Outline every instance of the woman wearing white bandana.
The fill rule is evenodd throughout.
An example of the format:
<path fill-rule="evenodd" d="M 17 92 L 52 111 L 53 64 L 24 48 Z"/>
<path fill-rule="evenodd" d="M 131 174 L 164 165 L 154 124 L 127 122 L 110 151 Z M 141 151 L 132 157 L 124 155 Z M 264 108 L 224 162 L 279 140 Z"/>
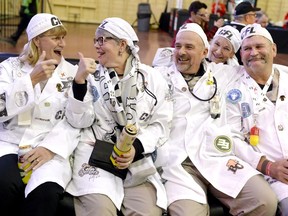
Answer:
<path fill-rule="evenodd" d="M 169 127 L 172 116 L 172 105 L 170 101 L 168 87 L 160 74 L 151 67 L 141 64 L 137 53 L 139 49 L 135 44 L 139 39 L 130 24 L 119 18 L 106 18 L 95 32 L 94 45 L 99 56 L 99 65 L 96 65 L 94 59 L 86 58 L 80 53 L 79 69 L 73 83 L 73 94 L 69 98 L 67 109 L 67 118 L 71 125 L 78 128 L 83 128 L 80 141 L 75 152 L 73 179 L 66 190 L 75 196 L 74 202 L 77 215 L 117 215 L 117 211 L 121 210 L 124 215 L 161 215 L 163 210 L 167 207 L 166 194 L 160 178 L 152 161 L 151 153 L 166 142 L 169 132 Z M 117 143 L 116 142 L 122 129 L 126 124 L 134 124 L 139 131 L 130 151 L 116 158 L 118 168 L 122 170 L 129 169 L 127 176 L 124 181 L 112 173 L 96 166 L 91 166 L 88 162 L 94 147 L 98 146 L 99 140 Z"/>
<path fill-rule="evenodd" d="M 77 144 L 78 131 L 71 127 L 66 121 L 62 121 L 65 115 L 65 109 L 68 98 L 67 94 L 68 90 L 72 85 L 72 81 L 77 71 L 77 67 L 66 61 L 62 55 L 65 44 L 66 29 L 55 15 L 44 13 L 40 13 L 32 17 L 26 30 L 28 41 L 19 57 L 11 57 L 0 64 L 0 136 L 0 203 L 1 215 L 18 216 L 55 216 L 57 210 L 58 202 L 62 196 L 64 190 L 71 178 L 72 174 L 69 158 Z M 21 181 L 20 171 L 17 166 L 19 149 L 28 145 L 32 147 L 24 154 L 22 167 L 26 167 L 26 164 L 31 164 L 28 169 L 24 168 L 26 172 L 32 171 L 29 181 L 24 177 Z"/>
<path fill-rule="evenodd" d="M 208 52 L 208 58 L 211 62 L 227 64 L 232 66 L 237 65 L 239 65 L 238 59 L 235 55 L 238 50 L 239 50 L 241 42 L 241 39 L 239 31 L 231 26 L 225 26 L 218 29 L 211 42 L 210 45 Z"/>

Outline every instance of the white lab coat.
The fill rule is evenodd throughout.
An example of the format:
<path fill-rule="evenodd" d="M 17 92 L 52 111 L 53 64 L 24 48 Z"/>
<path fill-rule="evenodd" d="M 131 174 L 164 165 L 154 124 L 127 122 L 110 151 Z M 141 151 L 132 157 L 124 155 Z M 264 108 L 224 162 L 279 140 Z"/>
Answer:
<path fill-rule="evenodd" d="M 167 163 L 163 167 L 163 172 L 162 176 L 166 181 L 165 186 L 168 199 L 168 206 L 176 200 L 185 199 L 189 199 L 206 204 L 207 201 L 205 192 L 190 175 L 183 168 L 181 164 L 188 156 L 190 159 L 200 172 L 214 187 L 232 197 L 236 197 L 249 178 L 259 173 L 243 161 L 233 155 L 233 144 L 229 127 L 226 123 L 225 114 L 225 110 L 221 108 L 221 117 L 215 120 L 210 117 L 209 106 L 209 102 L 203 102 L 197 99 L 189 92 L 188 87 L 182 75 L 177 70 L 174 64 L 169 69 L 165 68 L 159 68 L 166 79 L 172 88 L 174 107 L 174 113 L 169 142 L 169 148 L 165 148 L 169 153 Z M 237 77 L 239 68 L 229 66 L 221 64 L 209 63 L 208 64 L 217 82 L 217 86 L 222 107 L 226 104 L 222 94 L 228 83 Z M 207 73 L 205 73 L 196 84 L 193 91 L 195 95 L 203 99 L 208 99 L 214 92 L 209 85 L 206 84 L 207 78 Z M 220 135 L 229 137 L 231 145 L 230 147 L 223 142 L 222 149 L 217 148 L 215 142 Z M 237 169 L 235 173 L 226 166 L 229 161 L 238 161 L 242 168 Z"/>
<path fill-rule="evenodd" d="M 81 128 L 86 128 L 81 133 L 81 138 L 79 143 L 75 152 L 73 171 L 73 177 L 66 190 L 75 196 L 79 196 L 94 193 L 99 193 L 107 195 L 113 202 L 118 209 L 120 210 L 124 195 L 124 190 L 123 181 L 118 177 L 102 169 L 88 165 L 88 161 L 93 149 L 95 138 L 89 127 L 94 123 L 95 117 L 97 120 L 93 127 L 97 138 L 103 140 L 105 135 L 109 130 L 115 124 L 109 110 L 102 97 L 101 89 L 98 82 L 94 80 L 93 76 L 88 76 L 88 90 L 83 102 L 70 97 L 67 107 L 67 119 L 74 127 Z M 167 141 L 169 134 L 169 128 L 172 118 L 172 104 L 169 100 L 168 88 L 167 84 L 159 72 L 150 67 L 140 64 L 140 71 L 144 75 L 146 87 L 157 97 L 157 105 L 155 100 L 145 92 L 142 86 L 142 77 L 138 74 L 138 83 L 137 85 L 138 91 L 136 107 L 137 113 L 136 122 L 138 129 L 138 133 L 137 137 L 143 145 L 145 154 L 151 153 Z M 165 189 L 161 181 L 159 174 L 155 173 L 147 178 L 157 188 L 157 205 L 166 210 L 167 204 Z M 99 93 L 99 97 L 93 104 L 90 84 L 96 87 Z M 147 115 L 150 118 L 146 119 Z"/>
<path fill-rule="evenodd" d="M 227 109 L 228 121 L 233 127 L 235 134 L 235 144 L 236 148 L 235 153 L 244 160 L 256 168 L 262 155 L 264 154 L 268 160 L 274 161 L 282 159 L 288 159 L 287 131 L 288 129 L 288 90 L 287 86 L 288 80 L 288 74 L 280 69 L 286 69 L 275 64 L 273 68 L 279 68 L 275 72 L 273 80 L 273 86 L 277 86 L 277 77 L 279 74 L 279 85 L 277 99 L 275 105 L 266 97 L 262 100 L 267 100 L 263 104 L 264 108 L 259 114 L 257 118 L 257 126 L 260 130 L 259 141 L 258 145 L 252 149 L 251 145 L 244 141 L 248 136 L 250 129 L 254 126 L 254 122 L 253 118 L 254 108 L 251 95 L 245 82 L 245 78 L 247 74 L 243 69 L 242 74 L 245 75 L 230 86 L 227 90 L 228 93 L 232 89 L 240 90 L 242 94 L 241 99 L 236 103 L 227 103 Z M 280 182 L 266 175 L 265 177 L 278 197 L 280 201 L 283 199 L 288 197 L 288 185 Z M 260 91 L 260 87 L 255 81 L 251 79 L 253 88 L 258 91 Z M 285 96 L 282 101 L 280 96 Z"/>
<path fill-rule="evenodd" d="M 52 76 L 48 81 L 42 92 L 39 83 L 33 87 L 31 81 L 30 74 L 33 69 L 28 63 L 21 63 L 18 57 L 14 57 L 3 61 L 0 65 L 0 101 L 1 105 L 0 114 L 0 120 L 1 124 L 0 133 L 0 156 L 11 154 L 18 154 L 19 145 L 29 144 L 33 147 L 42 146 L 50 150 L 56 154 L 53 158 L 34 171 L 26 187 L 25 192 L 26 196 L 34 189 L 41 184 L 48 181 L 57 183 L 65 188 L 71 177 L 71 170 L 69 160 L 69 156 L 73 151 L 77 144 L 76 140 L 77 134 L 73 128 L 69 127 L 68 123 L 62 120 L 65 114 L 65 108 L 67 100 L 67 92 L 76 73 L 77 67 L 69 63 L 62 58 L 60 63 L 55 70 Z M 59 139 L 55 140 L 54 136 L 60 133 L 62 134 Z"/>

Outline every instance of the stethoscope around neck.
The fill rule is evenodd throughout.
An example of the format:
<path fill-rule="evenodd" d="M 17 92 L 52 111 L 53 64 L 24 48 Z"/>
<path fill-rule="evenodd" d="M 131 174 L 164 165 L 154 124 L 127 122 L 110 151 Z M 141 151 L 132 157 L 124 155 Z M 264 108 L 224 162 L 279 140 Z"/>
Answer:
<path fill-rule="evenodd" d="M 197 96 L 193 93 L 193 89 L 192 91 L 190 91 L 193 96 L 197 99 L 204 102 L 209 101 L 213 99 L 217 92 L 217 88 L 218 90 L 217 86 L 217 82 L 215 77 L 213 75 L 213 84 L 215 88 L 214 87 L 214 91 L 212 95 L 212 96 L 206 99 L 203 99 Z"/>

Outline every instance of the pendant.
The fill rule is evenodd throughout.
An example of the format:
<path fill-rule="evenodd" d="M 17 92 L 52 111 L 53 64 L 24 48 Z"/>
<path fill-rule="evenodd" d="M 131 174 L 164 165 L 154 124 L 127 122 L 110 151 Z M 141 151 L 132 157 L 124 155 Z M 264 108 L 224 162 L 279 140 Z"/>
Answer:
<path fill-rule="evenodd" d="M 206 84 L 209 85 L 213 85 L 214 83 L 213 76 L 210 70 L 208 73 L 208 78 Z"/>
<path fill-rule="evenodd" d="M 216 119 L 220 117 L 220 99 L 218 93 L 210 100 L 210 114 L 213 119 Z"/>
<path fill-rule="evenodd" d="M 259 143 L 259 128 L 255 126 L 253 126 L 250 130 L 250 145 L 255 146 Z"/>

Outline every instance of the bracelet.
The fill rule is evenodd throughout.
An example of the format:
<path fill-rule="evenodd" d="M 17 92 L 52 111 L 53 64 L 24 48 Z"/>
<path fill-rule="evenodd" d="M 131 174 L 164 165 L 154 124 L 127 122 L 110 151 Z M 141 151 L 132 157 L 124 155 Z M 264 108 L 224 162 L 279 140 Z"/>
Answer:
<path fill-rule="evenodd" d="M 261 169 L 260 171 L 264 174 L 267 175 L 267 166 L 269 162 L 268 160 L 264 160 L 262 164 Z"/>
<path fill-rule="evenodd" d="M 270 169 L 272 164 L 273 163 L 269 161 L 267 166 L 266 167 L 266 175 L 270 176 Z"/>

